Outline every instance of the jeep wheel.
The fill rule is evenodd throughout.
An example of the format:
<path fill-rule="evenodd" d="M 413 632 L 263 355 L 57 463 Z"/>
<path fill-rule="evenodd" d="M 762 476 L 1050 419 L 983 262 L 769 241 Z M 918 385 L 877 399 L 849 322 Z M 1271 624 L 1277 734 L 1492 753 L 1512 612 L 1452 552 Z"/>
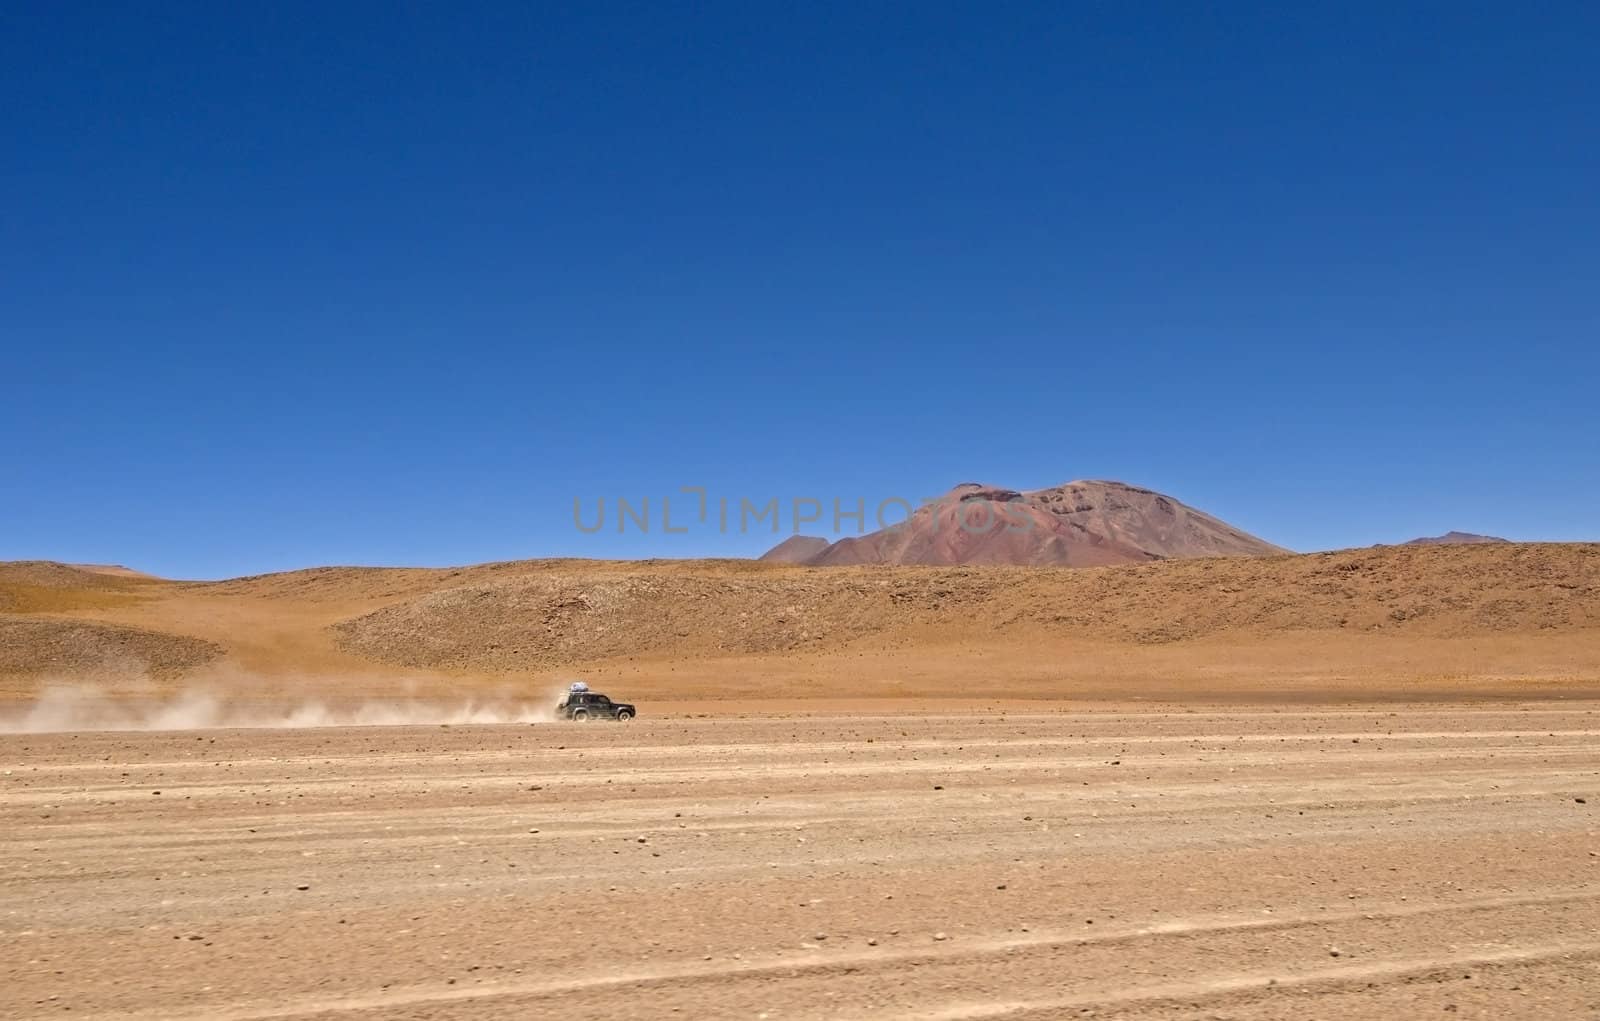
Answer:
<path fill-rule="evenodd" d="M 590 717 L 588 711 L 583 709 L 577 709 L 571 715 L 571 719 L 580 722 L 587 722 Z"/>
<path fill-rule="evenodd" d="M 633 714 L 630 710 L 622 709 L 617 712 L 616 719 L 620 722 L 625 722 L 633 718 Z"/>

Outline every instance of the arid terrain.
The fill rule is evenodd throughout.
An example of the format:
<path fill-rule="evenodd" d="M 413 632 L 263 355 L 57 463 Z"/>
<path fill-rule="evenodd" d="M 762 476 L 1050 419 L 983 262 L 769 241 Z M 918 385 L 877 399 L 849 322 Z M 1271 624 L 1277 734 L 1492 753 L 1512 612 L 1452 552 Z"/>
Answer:
<path fill-rule="evenodd" d="M 662 719 L 616 723 L 0 736 L 0 1016 L 177 1019 L 335 1018 L 1460 1018 L 1581 1018 L 1600 1012 L 1600 703 L 1267 708 L 903 703 L 893 715 L 840 712 Z"/>
<path fill-rule="evenodd" d="M 992 566 L 819 568 L 744 561 L 520 561 L 447 569 L 331 567 L 207 583 L 166 581 L 39 562 L 0 563 L 0 696 L 26 700 L 54 683 L 96 683 L 115 693 L 146 698 L 205 684 L 239 697 L 544 696 L 561 680 L 579 676 L 621 688 L 633 702 L 664 704 L 722 699 L 997 697 L 1014 698 L 1391 698 L 1600 694 L 1600 544 L 1504 544 L 1382 547 L 1321 554 L 1191 559 L 1086 569 Z"/>
<path fill-rule="evenodd" d="M 1102 568 L 799 566 L 741 561 L 639 562 L 526 561 L 451 569 L 326 568 L 200 584 L 42 562 L 0 564 L 0 1017 L 160 1019 L 351 1018 L 1554 1018 L 1600 1013 L 1600 545 L 1448 544 L 1296 555 L 1178 560 Z M 641 706 L 629 724 L 549 722 L 554 690 L 573 676 Z"/>

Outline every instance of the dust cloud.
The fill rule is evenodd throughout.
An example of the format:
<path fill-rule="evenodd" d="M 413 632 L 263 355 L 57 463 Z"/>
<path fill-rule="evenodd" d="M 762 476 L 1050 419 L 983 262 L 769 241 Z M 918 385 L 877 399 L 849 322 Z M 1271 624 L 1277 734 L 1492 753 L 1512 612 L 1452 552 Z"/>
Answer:
<path fill-rule="evenodd" d="M 30 702 L 13 708 L 0 708 L 0 733 L 52 733 L 86 731 L 178 731 L 203 729 L 522 724 L 555 722 L 554 708 L 567 686 L 563 684 L 538 697 L 478 696 L 459 699 L 397 698 L 343 699 L 245 697 L 203 688 L 191 689 L 165 698 L 129 697 L 87 685 L 51 685 Z"/>

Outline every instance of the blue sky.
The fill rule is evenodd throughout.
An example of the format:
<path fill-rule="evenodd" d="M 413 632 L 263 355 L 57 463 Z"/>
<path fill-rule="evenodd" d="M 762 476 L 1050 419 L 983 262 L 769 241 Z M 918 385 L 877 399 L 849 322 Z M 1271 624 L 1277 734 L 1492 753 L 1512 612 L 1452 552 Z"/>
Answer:
<path fill-rule="evenodd" d="M 1600 280 L 1600 8 L 1585 4 L 1072 5 L 1040 4 L 220 5 L 12 5 L 0 18 L 0 210 L 0 557 L 121 562 L 171 576 L 214 577 L 324 563 L 449 563 L 549 555 L 670 556 L 755 554 L 775 541 L 770 532 L 661 534 L 659 499 L 691 484 L 736 501 L 920 498 L 973 478 L 1025 488 L 1106 476 L 1154 487 L 1298 550 L 1360 545 L 1458 528 L 1528 539 L 1600 539 L 1600 413 L 1596 409 Z M 579 532 L 572 504 L 652 499 L 652 532 Z"/>

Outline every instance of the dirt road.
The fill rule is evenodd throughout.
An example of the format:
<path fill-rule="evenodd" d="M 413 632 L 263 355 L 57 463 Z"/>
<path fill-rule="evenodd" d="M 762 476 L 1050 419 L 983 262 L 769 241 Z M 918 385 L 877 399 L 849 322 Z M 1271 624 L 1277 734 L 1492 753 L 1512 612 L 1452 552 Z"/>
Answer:
<path fill-rule="evenodd" d="M 91 1018 L 747 1018 L 1596 1017 L 1600 1008 L 1600 705 L 1544 703 L 1528 705 L 1186 710 L 688 719 L 612 724 L 0 736 L 0 1016 Z"/>

